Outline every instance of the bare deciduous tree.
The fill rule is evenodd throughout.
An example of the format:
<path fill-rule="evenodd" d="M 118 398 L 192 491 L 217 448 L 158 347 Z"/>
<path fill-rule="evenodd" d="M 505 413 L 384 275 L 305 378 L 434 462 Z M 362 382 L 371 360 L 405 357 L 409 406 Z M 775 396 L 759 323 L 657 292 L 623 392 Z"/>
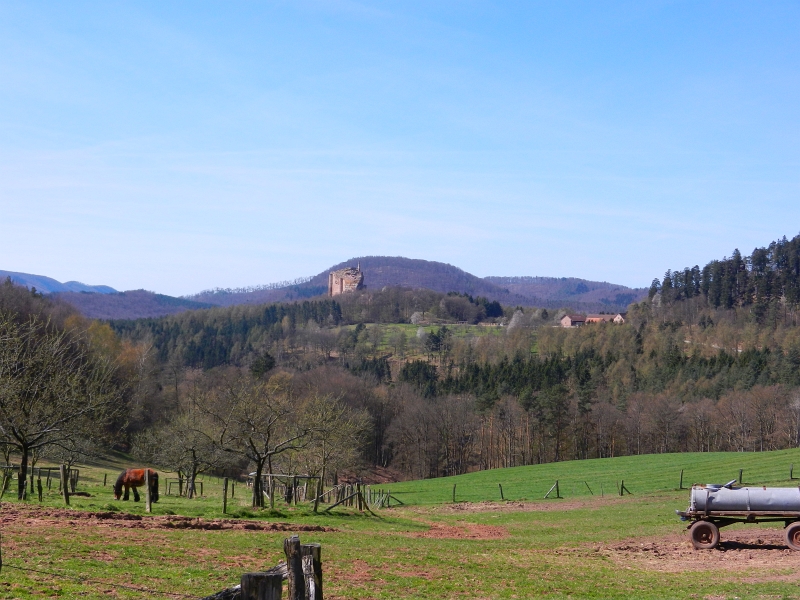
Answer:
<path fill-rule="evenodd" d="M 22 500 L 31 452 L 45 447 L 95 435 L 119 407 L 120 392 L 113 381 L 114 367 L 109 360 L 92 353 L 85 342 L 75 334 L 56 330 L 47 322 L 35 317 L 20 323 L 16 322 L 8 315 L 0 315 L 0 435 L 4 444 L 20 454 L 21 460 L 18 496 Z"/>
<path fill-rule="evenodd" d="M 266 381 L 254 379 L 237 371 L 224 378 L 223 382 L 212 390 L 196 397 L 195 402 L 199 410 L 208 418 L 215 443 L 222 451 L 248 459 L 255 467 L 252 500 L 253 507 L 264 507 L 262 476 L 265 466 L 272 472 L 272 458 L 285 452 L 300 450 L 310 442 L 311 426 L 303 418 L 291 386 L 290 376 L 284 373 L 278 373 Z M 270 503 L 274 508 L 274 490 L 269 490 Z"/>

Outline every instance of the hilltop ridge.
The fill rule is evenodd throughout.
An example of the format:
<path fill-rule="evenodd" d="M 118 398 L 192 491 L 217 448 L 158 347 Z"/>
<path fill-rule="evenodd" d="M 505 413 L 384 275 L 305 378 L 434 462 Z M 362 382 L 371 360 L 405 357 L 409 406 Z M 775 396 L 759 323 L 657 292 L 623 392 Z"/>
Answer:
<path fill-rule="evenodd" d="M 56 295 L 88 317 L 106 319 L 132 319 L 162 316 L 179 312 L 216 306 L 251 305 L 279 302 L 289 302 L 327 295 L 328 273 L 360 263 L 367 290 L 378 290 L 388 287 L 426 289 L 441 293 L 456 292 L 499 302 L 507 306 L 533 306 L 551 309 L 566 308 L 581 312 L 611 312 L 625 310 L 629 304 L 647 297 L 647 288 L 630 288 L 625 286 L 576 278 L 530 277 L 478 277 L 453 265 L 441 262 L 401 257 L 363 256 L 338 263 L 313 276 L 273 284 L 235 289 L 213 289 L 178 298 L 143 290 L 118 291 L 108 286 L 90 286 L 76 282 L 61 283 L 49 277 L 0 270 L 0 277 L 10 277 L 15 284 L 37 289 L 43 293 Z"/>
<path fill-rule="evenodd" d="M 628 304 L 646 297 L 647 288 L 629 288 L 625 286 L 576 278 L 522 277 L 478 277 L 447 263 L 402 257 L 362 256 L 339 263 L 314 276 L 283 285 L 266 286 L 244 290 L 209 290 L 185 297 L 191 300 L 224 306 L 298 300 L 326 294 L 328 273 L 352 265 L 360 264 L 367 289 L 381 289 L 385 287 L 406 287 L 431 290 L 443 293 L 454 291 L 495 300 L 506 305 L 537 306 L 549 308 L 559 308 L 567 305 L 576 310 L 593 311 L 607 311 L 624 310 Z"/>

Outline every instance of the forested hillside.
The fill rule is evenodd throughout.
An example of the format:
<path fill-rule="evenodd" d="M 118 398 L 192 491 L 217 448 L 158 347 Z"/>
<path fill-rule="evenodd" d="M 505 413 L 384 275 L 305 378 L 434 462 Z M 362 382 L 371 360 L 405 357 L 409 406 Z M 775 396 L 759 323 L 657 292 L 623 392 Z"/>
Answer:
<path fill-rule="evenodd" d="M 743 257 L 737 248 L 730 257 L 711 261 L 701 269 L 697 266 L 666 272 L 662 280 L 654 279 L 648 296 L 666 304 L 701 297 L 712 307 L 730 309 L 744 307 L 759 324 L 774 324 L 788 317 L 795 325 L 797 307 L 800 302 L 800 234 L 791 240 L 785 238 L 771 243 L 768 247 L 757 248 L 748 256 Z"/>
<path fill-rule="evenodd" d="M 95 319 L 131 319 L 155 317 L 191 310 L 210 308 L 212 305 L 169 296 L 144 290 L 133 290 L 131 291 L 107 293 L 103 294 L 78 292 L 59 292 L 55 294 L 60 300 L 73 306 L 84 316 Z"/>
<path fill-rule="evenodd" d="M 625 325 L 595 324 L 573 329 L 556 327 L 561 311 L 496 306 L 485 298 L 397 288 L 348 294 L 332 300 L 199 311 L 156 320 L 112 324 L 123 337 L 150 340 L 161 364 L 203 369 L 232 365 L 289 370 L 369 414 L 371 430 L 362 450 L 364 463 L 390 465 L 418 478 L 463 472 L 471 469 L 647 452 L 770 449 L 800 445 L 800 336 L 792 294 L 794 241 L 771 245 L 767 270 L 751 257 L 711 262 L 696 281 L 697 294 L 677 293 L 672 273 L 642 302 L 630 304 Z M 716 290 L 740 290 L 724 274 L 733 272 L 750 295 L 737 291 L 734 302 L 717 301 Z M 759 309 L 758 299 L 765 280 L 773 283 L 764 310 Z M 732 260 L 745 267 L 729 269 Z"/>
<path fill-rule="evenodd" d="M 164 427 L 186 428 L 179 419 L 200 419 L 190 411 L 200 403 L 210 415 L 216 403 L 277 389 L 283 406 L 310 406 L 318 417 L 333 405 L 364 434 L 349 438 L 349 458 L 337 464 L 344 469 L 386 465 L 414 477 L 433 477 L 479 469 L 572 459 L 658 452 L 731 450 L 753 451 L 800 446 L 800 328 L 798 324 L 798 238 L 779 241 L 746 257 L 738 255 L 668 275 L 652 285 L 650 297 L 629 305 L 625 324 L 602 323 L 567 329 L 557 326 L 563 310 L 502 305 L 484 296 L 398 287 L 366 290 L 326 299 L 193 310 L 160 318 L 114 321 L 83 326 L 112 355 L 122 353 L 137 365 L 125 395 L 125 430 L 117 434 L 145 456 L 151 436 L 171 435 Z M 61 320 L 77 319 L 69 307 L 26 292 L 20 296 L 9 283 L 4 293 L 18 303 L 38 304 Z M 273 467 L 300 470 L 304 455 L 287 451 Z M 218 462 L 203 468 L 222 468 Z"/>
<path fill-rule="evenodd" d="M 440 293 L 457 292 L 468 295 L 485 297 L 505 305 L 520 306 L 535 306 L 556 309 L 567 306 L 579 311 L 607 311 L 624 310 L 627 305 L 646 296 L 646 289 L 634 289 L 619 285 L 572 278 L 523 277 L 477 277 L 455 266 L 440 262 L 385 256 L 364 256 L 337 264 L 312 277 L 291 282 L 253 288 L 228 290 L 222 289 L 206 291 L 190 297 L 193 300 L 224 306 L 302 300 L 327 293 L 328 272 L 359 264 L 364 273 L 367 288 L 376 291 L 388 287 L 407 287 L 413 289 L 426 289 Z"/>

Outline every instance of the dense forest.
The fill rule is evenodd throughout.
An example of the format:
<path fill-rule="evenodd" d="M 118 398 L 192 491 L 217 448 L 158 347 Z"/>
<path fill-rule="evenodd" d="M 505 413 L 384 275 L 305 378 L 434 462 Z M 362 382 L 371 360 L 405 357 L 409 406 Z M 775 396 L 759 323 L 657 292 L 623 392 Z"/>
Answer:
<path fill-rule="evenodd" d="M 148 439 L 179 417 L 197 421 L 186 407 L 228 401 L 225 390 L 243 389 L 242 398 L 275 388 L 286 407 L 296 401 L 321 415 L 332 404 L 354 428 L 347 460 L 338 461 L 334 468 L 354 472 L 376 465 L 393 468 L 407 477 L 433 477 L 480 469 L 562 460 L 658 452 L 734 450 L 751 451 L 800 446 L 800 329 L 797 323 L 800 277 L 800 238 L 781 240 L 744 257 L 739 254 L 699 267 L 670 272 L 653 283 L 648 297 L 628 307 L 625 324 L 601 323 L 566 329 L 557 325 L 567 310 L 505 306 L 484 297 L 397 287 L 361 291 L 328 299 L 196 310 L 160 318 L 83 325 L 126 361 L 125 430 L 117 435 L 145 457 Z M 296 470 L 322 468 L 300 450 L 283 453 L 275 466 Z M 59 323 L 78 318 L 56 302 L 45 309 Z M 47 303 L 37 296 L 23 296 L 28 303 Z M 206 468 L 223 468 L 212 461 Z"/>
<path fill-rule="evenodd" d="M 779 319 L 789 317 L 796 325 L 796 313 L 800 297 L 800 235 L 790 240 L 783 238 L 763 248 L 756 248 L 750 256 L 743 257 L 737 249 L 730 257 L 711 261 L 701 269 L 697 266 L 674 271 L 668 270 L 662 280 L 654 279 L 649 292 L 650 299 L 657 297 L 667 304 L 702 296 L 711 307 L 720 308 L 750 307 L 752 315 L 759 324 L 774 323 Z"/>

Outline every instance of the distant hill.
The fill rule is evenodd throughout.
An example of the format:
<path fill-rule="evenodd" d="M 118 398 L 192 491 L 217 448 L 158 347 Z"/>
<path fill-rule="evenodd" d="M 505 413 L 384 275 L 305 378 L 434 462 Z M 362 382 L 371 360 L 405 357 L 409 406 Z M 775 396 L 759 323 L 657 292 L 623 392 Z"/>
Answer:
<path fill-rule="evenodd" d="M 0 270 L 0 281 L 10 278 L 17 285 L 36 289 L 39 293 L 50 294 L 64 292 L 88 292 L 102 294 L 113 294 L 118 292 L 115 289 L 104 285 L 93 286 L 74 281 L 63 283 L 49 277 L 37 275 L 16 272 L 12 272 Z"/>
<path fill-rule="evenodd" d="M 164 316 L 194 309 L 211 308 L 211 304 L 198 302 L 155 293 L 143 290 L 135 290 L 110 294 L 78 292 L 62 292 L 53 295 L 79 309 L 82 314 L 90 318 L 105 319 L 133 319 Z"/>
<path fill-rule="evenodd" d="M 386 286 L 398 286 L 429 289 L 444 293 L 455 291 L 496 300 L 506 305 L 538 306 L 550 308 L 569 307 L 575 310 L 596 311 L 624 310 L 630 303 L 646 297 L 647 288 L 630 288 L 619 285 L 573 278 L 517 277 L 492 277 L 480 278 L 446 263 L 399 257 L 368 256 L 356 258 L 337 264 L 312 277 L 285 283 L 246 289 L 228 290 L 221 289 L 205 291 L 187 298 L 192 300 L 223 306 L 297 300 L 322 295 L 327 292 L 328 272 L 360 263 L 367 289 L 380 289 Z"/>
<path fill-rule="evenodd" d="M 630 288 L 621 285 L 574 278 L 531 277 L 496 277 L 492 276 L 485 279 L 514 293 L 532 298 L 538 298 L 548 303 L 553 303 L 561 305 L 577 303 L 583 305 L 593 305 L 598 304 L 602 306 L 624 307 L 647 296 L 648 288 Z"/>
<path fill-rule="evenodd" d="M 15 284 L 33 288 L 42 293 L 55 295 L 75 307 L 86 317 L 104 319 L 132 319 L 163 316 L 189 310 L 220 306 L 295 301 L 326 295 L 329 271 L 360 264 L 368 290 L 379 290 L 385 287 L 407 287 L 417 289 L 429 289 L 440 293 L 457 292 L 486 297 L 508 306 L 534 306 L 555 309 L 562 307 L 585 312 L 609 312 L 625 310 L 630 303 L 646 297 L 647 288 L 630 288 L 615 284 L 571 278 L 527 277 L 478 277 L 450 264 L 402 257 L 364 256 L 339 263 L 312 277 L 250 288 L 209 290 L 190 296 L 177 298 L 143 290 L 119 292 L 108 286 L 91 286 L 76 282 L 61 283 L 49 277 L 0 270 L 0 278 L 10 277 Z"/>

